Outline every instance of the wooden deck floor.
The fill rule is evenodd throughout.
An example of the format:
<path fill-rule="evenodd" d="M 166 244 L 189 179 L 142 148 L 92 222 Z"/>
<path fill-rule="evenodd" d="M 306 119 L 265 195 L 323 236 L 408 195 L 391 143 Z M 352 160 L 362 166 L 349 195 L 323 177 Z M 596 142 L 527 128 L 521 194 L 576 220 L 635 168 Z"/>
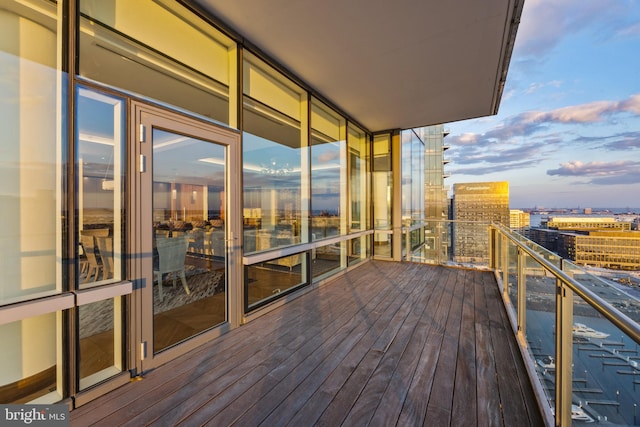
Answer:
<path fill-rule="evenodd" d="M 131 383 L 71 412 L 71 425 L 152 425 L 325 426 L 421 426 L 538 426 L 543 424 L 492 273 L 417 264 L 372 261 L 264 316 L 147 374 L 143 380 Z"/>

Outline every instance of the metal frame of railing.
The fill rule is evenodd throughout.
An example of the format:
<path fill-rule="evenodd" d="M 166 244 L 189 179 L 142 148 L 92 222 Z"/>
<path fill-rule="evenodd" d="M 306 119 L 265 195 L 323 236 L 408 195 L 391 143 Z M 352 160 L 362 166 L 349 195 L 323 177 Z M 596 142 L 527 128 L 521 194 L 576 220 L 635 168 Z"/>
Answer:
<path fill-rule="evenodd" d="M 528 256 L 556 279 L 556 321 L 555 325 L 556 347 L 555 395 L 555 413 L 554 422 L 557 427 L 571 425 L 572 395 L 573 386 L 572 379 L 573 338 L 572 334 L 573 322 L 573 294 L 577 295 L 600 314 L 612 323 L 635 342 L 640 344 L 640 325 L 563 271 L 564 260 L 560 260 L 560 266 L 556 266 L 538 253 L 535 249 L 524 244 L 525 239 L 499 224 L 491 224 L 489 228 L 490 267 L 497 272 L 502 271 L 503 298 L 507 306 L 514 304 L 508 294 L 509 255 L 508 246 L 509 242 L 517 247 L 517 297 L 514 330 L 524 355 L 528 357 L 526 350 L 527 343 L 525 334 L 526 330 L 526 260 Z M 548 413 L 547 405 L 541 405 L 548 418 L 554 416 Z"/>

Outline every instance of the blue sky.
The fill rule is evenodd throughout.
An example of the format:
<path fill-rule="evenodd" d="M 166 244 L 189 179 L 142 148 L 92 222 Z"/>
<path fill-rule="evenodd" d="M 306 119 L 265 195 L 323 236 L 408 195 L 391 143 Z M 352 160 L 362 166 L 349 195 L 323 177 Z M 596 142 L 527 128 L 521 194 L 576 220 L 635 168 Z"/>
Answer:
<path fill-rule="evenodd" d="M 451 161 L 444 170 L 452 175 L 445 182 L 452 187 L 455 182 L 510 181 L 510 207 L 585 207 L 640 208 L 640 0 L 526 0 L 505 88 L 498 115 L 446 124 L 451 133 L 445 140 L 452 148 L 445 153 Z"/>

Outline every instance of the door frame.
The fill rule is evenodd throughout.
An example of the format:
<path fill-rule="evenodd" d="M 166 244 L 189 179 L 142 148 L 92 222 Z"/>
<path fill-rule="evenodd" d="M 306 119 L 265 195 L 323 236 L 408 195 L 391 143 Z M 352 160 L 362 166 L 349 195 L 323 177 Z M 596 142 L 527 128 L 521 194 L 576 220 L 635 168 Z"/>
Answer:
<path fill-rule="evenodd" d="M 129 314 L 129 330 L 130 366 L 136 375 L 152 369 L 189 351 L 239 326 L 242 320 L 243 276 L 241 245 L 242 219 L 242 192 L 241 135 L 239 131 L 231 129 L 148 103 L 132 100 L 130 104 L 130 144 L 128 164 L 128 192 L 127 236 L 129 241 L 128 274 L 134 284 Z M 159 128 L 225 146 L 227 155 L 225 172 L 226 186 L 225 245 L 226 249 L 227 297 L 227 322 L 199 334 L 157 354 L 153 354 L 153 307 L 148 304 L 148 296 L 144 297 L 143 292 L 148 286 L 153 287 L 153 276 L 144 277 L 152 262 L 152 229 L 151 225 L 153 208 L 151 197 L 153 188 L 152 165 L 152 130 L 154 125 Z"/>

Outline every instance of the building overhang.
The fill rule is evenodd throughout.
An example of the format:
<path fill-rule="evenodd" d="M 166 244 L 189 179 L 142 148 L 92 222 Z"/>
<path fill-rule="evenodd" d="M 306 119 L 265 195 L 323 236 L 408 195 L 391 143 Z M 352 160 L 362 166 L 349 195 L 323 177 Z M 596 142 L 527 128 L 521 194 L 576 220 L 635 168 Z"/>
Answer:
<path fill-rule="evenodd" d="M 447 1 L 425 0 L 374 1 L 362 0 L 345 1 L 333 0 L 252 0 L 238 1 L 216 0 L 184 0 L 212 17 L 233 34 L 239 42 L 260 52 L 291 73 L 311 89 L 371 131 L 411 128 L 497 114 L 523 6 L 523 0 L 459 0 Z"/>

